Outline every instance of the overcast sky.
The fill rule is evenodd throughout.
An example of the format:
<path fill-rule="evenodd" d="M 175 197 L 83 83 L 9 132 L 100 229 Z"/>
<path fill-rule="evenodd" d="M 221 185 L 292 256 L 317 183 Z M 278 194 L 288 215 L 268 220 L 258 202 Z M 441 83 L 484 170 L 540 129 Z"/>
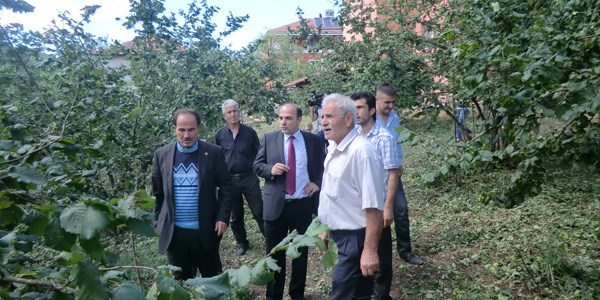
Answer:
<path fill-rule="evenodd" d="M 296 8 L 300 7 L 304 12 L 304 18 L 312 18 L 325 13 L 326 9 L 334 8 L 333 0 L 208 0 L 208 4 L 220 7 L 220 13 L 213 20 L 221 29 L 225 22 L 225 18 L 230 10 L 235 16 L 248 14 L 250 18 L 242 28 L 227 38 L 222 44 L 229 45 L 235 49 L 240 49 L 263 34 L 269 29 L 285 25 L 297 21 Z M 21 23 L 28 29 L 41 31 L 50 24 L 52 19 L 57 19 L 59 12 L 68 11 L 77 19 L 80 14 L 80 9 L 87 5 L 101 5 L 91 20 L 90 26 L 86 27 L 89 32 L 100 37 L 107 37 L 109 41 L 116 40 L 123 42 L 133 39 L 135 33 L 125 30 L 122 24 L 129 11 L 129 1 L 125 0 L 25 0 L 36 8 L 34 13 L 16 14 L 3 9 L 0 13 L 0 24 Z M 180 9 L 185 9 L 192 0 L 165 0 L 166 11 L 176 12 Z M 120 18 L 121 22 L 114 19 Z"/>

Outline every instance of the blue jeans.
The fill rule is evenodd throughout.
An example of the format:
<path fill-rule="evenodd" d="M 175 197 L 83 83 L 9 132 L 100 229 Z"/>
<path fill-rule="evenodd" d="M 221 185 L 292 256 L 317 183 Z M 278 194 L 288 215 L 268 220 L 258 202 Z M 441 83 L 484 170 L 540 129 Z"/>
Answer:
<path fill-rule="evenodd" d="M 394 218 L 394 229 L 396 234 L 397 250 L 400 256 L 401 257 L 405 257 L 408 253 L 412 252 L 411 246 L 410 233 L 408 211 L 407 200 L 404 191 L 402 180 L 400 178 L 397 192 L 393 210 Z"/>
<path fill-rule="evenodd" d="M 463 139 L 462 135 L 462 131 L 459 126 L 464 125 L 466 129 L 469 134 L 472 132 L 467 126 L 466 128 L 466 121 L 467 117 L 469 114 L 469 109 L 460 107 L 457 110 L 457 115 L 456 115 L 458 122 L 459 123 L 455 125 L 456 138 L 458 141 L 462 141 Z"/>

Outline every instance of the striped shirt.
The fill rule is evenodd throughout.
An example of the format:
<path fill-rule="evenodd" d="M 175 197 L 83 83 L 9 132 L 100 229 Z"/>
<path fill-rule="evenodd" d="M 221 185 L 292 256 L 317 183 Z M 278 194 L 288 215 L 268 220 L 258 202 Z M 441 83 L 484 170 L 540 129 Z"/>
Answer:
<path fill-rule="evenodd" d="M 175 216 L 175 225 L 182 228 L 195 229 L 199 229 L 198 214 L 198 178 L 199 178 L 197 162 L 197 151 L 189 153 L 183 153 L 177 150 L 175 157 L 175 161 L 173 165 L 173 184 L 174 194 Z"/>
<path fill-rule="evenodd" d="M 401 167 L 401 160 L 398 156 L 398 152 L 396 150 L 396 143 L 394 138 L 389 131 L 382 128 L 378 122 L 373 127 L 364 137 L 368 139 L 376 148 L 378 154 L 383 164 L 385 170 L 396 169 Z M 385 171 L 384 180 L 384 193 L 387 194 L 387 187 L 388 175 Z M 361 129 L 360 124 L 356 126 L 356 128 L 360 135 Z"/>
<path fill-rule="evenodd" d="M 400 165 L 402 165 L 403 153 L 402 148 L 400 143 L 397 143 L 399 137 L 399 133 L 395 130 L 400 126 L 400 120 L 397 114 L 392 110 L 389 115 L 387 125 L 379 115 L 377 115 L 376 122 L 381 128 L 385 128 L 393 136 L 397 151 L 400 161 Z"/>

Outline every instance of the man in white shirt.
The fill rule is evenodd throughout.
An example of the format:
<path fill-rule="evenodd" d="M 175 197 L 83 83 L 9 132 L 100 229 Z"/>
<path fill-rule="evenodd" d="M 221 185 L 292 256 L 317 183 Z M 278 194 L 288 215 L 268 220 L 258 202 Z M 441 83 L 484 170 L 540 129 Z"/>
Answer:
<path fill-rule="evenodd" d="M 373 291 L 373 276 L 379 267 L 378 243 L 383 225 L 384 194 L 383 189 L 384 176 L 383 166 L 375 148 L 368 140 L 358 134 L 355 129 L 356 110 L 352 100 L 339 94 L 330 94 L 323 100 L 322 127 L 325 137 L 330 143 L 324 165 L 324 169 L 318 214 L 320 221 L 331 229 L 330 235 L 338 247 L 339 263 L 333 268 L 332 292 L 331 299 L 370 299 Z"/>

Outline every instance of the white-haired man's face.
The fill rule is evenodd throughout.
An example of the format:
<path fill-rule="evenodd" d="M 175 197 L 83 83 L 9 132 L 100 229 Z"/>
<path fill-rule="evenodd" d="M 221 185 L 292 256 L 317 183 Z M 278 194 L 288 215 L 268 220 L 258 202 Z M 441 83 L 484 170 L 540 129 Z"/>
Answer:
<path fill-rule="evenodd" d="M 235 125 L 239 123 L 240 118 L 240 114 L 239 109 L 235 106 L 231 105 L 233 106 L 229 106 L 225 107 L 225 110 L 223 114 L 224 118 L 228 125 Z"/>
<path fill-rule="evenodd" d="M 343 140 L 348 133 L 353 127 L 354 122 L 353 118 L 352 113 L 348 112 L 342 115 L 340 111 L 335 102 L 329 102 L 323 107 L 322 112 L 322 118 L 321 127 L 324 133 L 325 138 L 338 144 Z"/>

